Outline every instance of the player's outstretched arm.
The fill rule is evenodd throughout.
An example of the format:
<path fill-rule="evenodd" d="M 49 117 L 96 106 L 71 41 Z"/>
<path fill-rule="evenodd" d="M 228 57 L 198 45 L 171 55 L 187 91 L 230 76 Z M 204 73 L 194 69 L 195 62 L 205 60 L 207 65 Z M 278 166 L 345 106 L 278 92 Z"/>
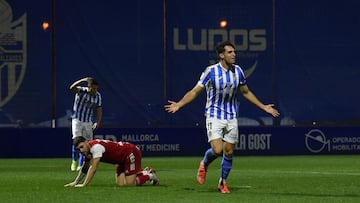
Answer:
<path fill-rule="evenodd" d="M 274 104 L 268 104 L 266 105 L 261 102 L 249 89 L 247 85 L 244 85 L 240 86 L 240 91 L 245 98 L 253 104 L 266 112 L 270 114 L 274 117 L 278 117 L 280 114 L 274 107 L 273 109 Z"/>
<path fill-rule="evenodd" d="M 201 91 L 205 88 L 198 85 L 196 85 L 193 89 L 187 92 L 180 101 L 177 102 L 169 100 L 168 101 L 169 104 L 165 105 L 164 107 L 165 111 L 169 112 L 170 113 L 174 113 L 178 111 L 181 108 L 187 104 L 193 101 L 201 92 Z"/>

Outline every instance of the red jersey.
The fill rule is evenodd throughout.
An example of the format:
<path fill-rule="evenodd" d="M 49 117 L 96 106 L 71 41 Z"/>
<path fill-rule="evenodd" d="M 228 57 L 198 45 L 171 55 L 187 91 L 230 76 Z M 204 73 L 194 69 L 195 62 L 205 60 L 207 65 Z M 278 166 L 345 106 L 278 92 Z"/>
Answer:
<path fill-rule="evenodd" d="M 90 145 L 90 153 L 92 154 L 92 158 L 99 158 L 100 156 L 100 161 L 103 162 L 114 164 L 120 164 L 124 163 L 130 154 L 135 150 L 139 150 L 136 146 L 136 145 L 126 142 L 118 142 L 107 140 L 101 140 L 97 139 L 95 140 L 89 140 L 88 142 Z"/>

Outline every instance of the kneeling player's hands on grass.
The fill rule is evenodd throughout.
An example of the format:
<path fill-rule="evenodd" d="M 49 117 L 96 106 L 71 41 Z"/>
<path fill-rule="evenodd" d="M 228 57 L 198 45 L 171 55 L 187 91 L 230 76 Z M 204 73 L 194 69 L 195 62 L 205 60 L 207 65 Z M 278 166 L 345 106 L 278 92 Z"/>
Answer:
<path fill-rule="evenodd" d="M 73 187 L 77 184 L 74 182 L 70 182 L 72 183 L 69 183 L 63 186 L 66 187 Z"/>
<path fill-rule="evenodd" d="M 85 187 L 87 185 L 82 184 L 79 184 L 75 185 L 75 187 Z"/>

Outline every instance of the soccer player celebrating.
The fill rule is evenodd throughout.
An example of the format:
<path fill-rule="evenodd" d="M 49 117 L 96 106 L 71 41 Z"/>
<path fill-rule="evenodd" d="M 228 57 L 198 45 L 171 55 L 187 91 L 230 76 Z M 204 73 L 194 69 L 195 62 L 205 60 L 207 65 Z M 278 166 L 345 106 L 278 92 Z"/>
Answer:
<path fill-rule="evenodd" d="M 117 185 L 122 186 L 126 185 L 131 186 L 143 185 L 147 181 L 154 185 L 159 184 L 159 180 L 156 174 L 156 171 L 150 167 L 146 167 L 142 171 L 141 162 L 142 157 L 140 149 L 136 145 L 126 142 L 118 142 L 107 140 L 86 140 L 83 136 L 73 138 L 73 143 L 77 150 L 78 150 L 85 156 L 85 162 L 74 181 L 63 186 L 66 187 L 85 187 L 91 182 L 97 170 L 99 162 L 111 163 L 116 165 L 116 169 L 115 180 Z M 78 183 L 85 177 L 85 179 L 82 184 Z"/>
<path fill-rule="evenodd" d="M 209 66 L 205 69 L 195 87 L 186 93 L 181 100 L 177 102 L 169 100 L 169 104 L 163 106 L 167 112 L 174 113 L 187 104 L 191 102 L 205 89 L 207 93 L 207 100 L 205 110 L 207 134 L 211 147 L 206 151 L 204 156 L 200 163 L 197 175 L 198 184 L 204 184 L 206 177 L 207 169 L 210 163 L 214 161 L 218 156 L 222 156 L 221 171 L 218 188 L 221 193 L 230 193 L 226 181 L 232 167 L 233 153 L 235 145 L 238 141 L 237 100 L 237 92 L 239 88 L 241 94 L 249 101 L 256 106 L 275 117 L 279 116 L 279 112 L 273 108 L 274 104 L 264 104 L 251 92 L 246 83 L 246 79 L 242 69 L 237 65 L 235 65 L 235 46 L 231 43 L 227 41 L 221 43 L 216 46 L 216 50 L 220 61 L 216 64 Z"/>

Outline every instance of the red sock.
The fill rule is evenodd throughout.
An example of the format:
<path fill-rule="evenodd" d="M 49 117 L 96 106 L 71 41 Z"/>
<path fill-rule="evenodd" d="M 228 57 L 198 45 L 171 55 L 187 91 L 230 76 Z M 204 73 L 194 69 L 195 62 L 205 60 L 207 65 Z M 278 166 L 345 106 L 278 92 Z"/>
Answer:
<path fill-rule="evenodd" d="M 147 181 L 151 178 L 150 177 L 149 175 L 145 175 L 141 173 L 142 174 L 137 175 L 136 180 L 136 185 L 142 185 Z"/>

